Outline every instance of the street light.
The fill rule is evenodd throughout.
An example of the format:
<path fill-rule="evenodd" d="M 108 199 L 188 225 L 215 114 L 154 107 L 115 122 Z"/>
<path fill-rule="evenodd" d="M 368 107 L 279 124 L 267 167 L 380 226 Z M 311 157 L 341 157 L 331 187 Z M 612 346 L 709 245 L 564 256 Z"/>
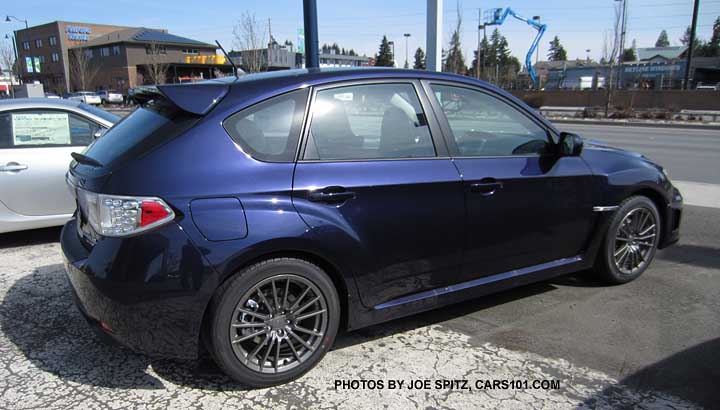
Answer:
<path fill-rule="evenodd" d="M 28 27 L 28 21 L 26 20 L 20 19 L 14 16 L 6 15 L 6 19 L 5 20 L 6 22 L 10 22 L 13 20 L 15 20 L 19 22 L 24 22 L 25 24 L 26 30 Z"/>
<path fill-rule="evenodd" d="M 18 56 L 16 47 L 15 43 L 15 39 L 14 34 L 11 38 L 8 34 L 5 34 L 5 39 L 12 41 L 14 55 L 15 59 L 14 63 L 12 64 L 8 68 L 10 72 L 10 87 L 11 97 L 14 98 L 14 81 L 15 67 L 18 63 Z"/>
<path fill-rule="evenodd" d="M 404 68 L 409 68 L 408 55 L 408 40 L 411 35 L 410 33 L 404 33 L 404 35 L 406 42 L 406 55 L 405 64 Z"/>

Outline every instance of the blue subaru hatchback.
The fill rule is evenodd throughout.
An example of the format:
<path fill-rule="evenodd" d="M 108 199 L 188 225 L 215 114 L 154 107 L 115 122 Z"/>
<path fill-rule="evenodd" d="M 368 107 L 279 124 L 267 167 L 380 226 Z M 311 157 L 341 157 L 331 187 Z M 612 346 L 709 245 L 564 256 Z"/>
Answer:
<path fill-rule="evenodd" d="M 353 329 L 591 267 L 612 284 L 631 281 L 646 271 L 656 251 L 677 241 L 683 200 L 661 167 L 638 154 L 584 141 L 577 135 L 562 133 L 520 101 L 493 86 L 465 77 L 421 71 L 382 69 L 286 71 L 184 85 L 162 85 L 148 91 L 148 103 L 117 124 L 82 153 L 75 153 L 66 179 L 78 202 L 76 215 L 62 230 L 62 246 L 68 274 L 80 310 L 98 331 L 141 353 L 158 356 L 193 359 L 204 345 L 222 369 L 238 381 L 253 386 L 275 385 L 297 378 L 317 364 L 332 345 L 338 328 Z"/>

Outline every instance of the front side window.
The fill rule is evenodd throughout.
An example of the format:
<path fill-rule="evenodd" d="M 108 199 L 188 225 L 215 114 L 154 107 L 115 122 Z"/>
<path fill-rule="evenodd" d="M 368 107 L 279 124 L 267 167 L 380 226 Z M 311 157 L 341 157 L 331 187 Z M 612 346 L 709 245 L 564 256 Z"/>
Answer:
<path fill-rule="evenodd" d="M 463 156 L 504 156 L 544 154 L 548 148 L 548 135 L 545 129 L 508 103 L 483 92 L 460 87 L 432 84 L 432 89 L 446 117 L 452 132 L 458 155 Z"/>
<path fill-rule="evenodd" d="M 313 105 L 312 120 L 309 137 L 305 150 L 304 159 L 315 160 L 388 159 L 393 158 L 413 158 L 434 157 L 436 153 L 425 115 L 413 85 L 405 83 L 389 83 L 340 87 L 318 91 Z"/>
<path fill-rule="evenodd" d="M 48 110 L 46 111 L 36 110 L 18 111 L 0 114 L 0 148 L 22 148 L 68 146 L 83 146 L 91 143 L 94 135 L 100 128 L 98 124 L 68 112 Z"/>
<path fill-rule="evenodd" d="M 290 162 L 294 161 L 308 94 L 307 88 L 278 96 L 252 106 L 233 115 L 224 121 L 223 125 L 235 143 L 239 145 L 243 151 L 258 160 L 273 162 Z"/>

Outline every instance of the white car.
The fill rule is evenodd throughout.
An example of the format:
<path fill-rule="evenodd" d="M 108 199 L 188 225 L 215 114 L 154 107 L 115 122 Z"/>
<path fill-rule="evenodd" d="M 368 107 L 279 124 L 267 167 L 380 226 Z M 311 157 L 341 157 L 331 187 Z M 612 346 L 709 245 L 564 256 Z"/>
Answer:
<path fill-rule="evenodd" d="M 97 94 L 101 100 L 101 103 L 105 105 L 110 104 L 123 103 L 123 96 L 121 93 L 111 90 L 103 90 L 97 93 Z"/>
<path fill-rule="evenodd" d="M 0 100 L 0 233 L 61 225 L 71 217 L 76 205 L 65 181 L 65 175 L 72 159 L 71 153 L 81 151 L 121 118 L 100 109 L 77 101 L 41 98 Z"/>
<path fill-rule="evenodd" d="M 85 91 L 80 91 L 70 95 L 68 98 L 70 100 L 74 100 L 82 102 L 86 104 L 100 105 L 102 101 L 100 97 L 97 93 L 93 92 Z"/>

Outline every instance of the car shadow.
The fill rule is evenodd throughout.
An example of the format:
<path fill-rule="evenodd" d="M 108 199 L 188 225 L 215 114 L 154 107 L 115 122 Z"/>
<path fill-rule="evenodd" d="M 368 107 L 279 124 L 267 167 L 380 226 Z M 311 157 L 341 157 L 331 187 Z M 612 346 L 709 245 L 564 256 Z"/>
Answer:
<path fill-rule="evenodd" d="M 701 267 L 715 269 L 720 269 L 720 248 L 688 244 L 678 244 L 661 251 L 657 254 L 657 258 L 666 261 L 691 265 Z"/>
<path fill-rule="evenodd" d="M 8 249 L 25 246 L 59 242 L 60 234 L 62 227 L 49 227 L 51 228 L 46 228 L 5 233 L 0 234 L 0 249 Z"/>
<path fill-rule="evenodd" d="M 109 345 L 92 330 L 75 306 L 62 264 L 55 264 L 37 268 L 33 273 L 20 278 L 9 287 L 0 307 L 0 328 L 7 338 L 33 366 L 69 381 L 92 386 L 125 389 L 163 389 L 165 381 L 191 388 L 215 391 L 242 391 L 250 388 L 232 380 L 217 367 L 207 352 L 202 351 L 198 360 L 184 361 L 153 359 L 116 344 Z M 351 332 L 343 332 L 338 335 L 333 350 L 338 350 L 391 335 L 442 322 L 495 306 L 557 289 L 549 283 L 539 283 L 392 321 Z M 0 358 L 0 365 L 6 360 L 12 360 L 11 357 Z"/>
<path fill-rule="evenodd" d="M 717 385 L 720 375 L 720 338 L 715 338 L 674 354 L 667 358 L 645 367 L 621 379 L 619 385 L 609 386 L 586 400 L 578 408 L 594 408 L 598 401 L 608 402 L 608 398 L 618 395 L 625 387 L 629 387 L 639 392 L 647 391 L 660 392 L 692 402 L 705 408 L 716 408 L 720 402 L 720 390 Z"/>

